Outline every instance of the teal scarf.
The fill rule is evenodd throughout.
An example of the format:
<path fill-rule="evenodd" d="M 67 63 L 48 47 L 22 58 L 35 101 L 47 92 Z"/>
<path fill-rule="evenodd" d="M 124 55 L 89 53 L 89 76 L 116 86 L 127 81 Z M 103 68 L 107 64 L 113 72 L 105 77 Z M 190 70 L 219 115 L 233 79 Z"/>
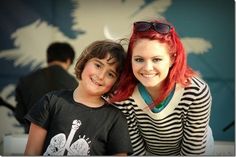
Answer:
<path fill-rule="evenodd" d="M 138 85 L 138 89 L 142 97 L 146 103 L 146 104 L 150 105 L 154 102 L 153 101 L 151 97 L 145 87 L 140 83 Z M 172 91 L 165 100 L 163 100 L 160 104 L 156 105 L 153 109 L 152 107 L 152 112 L 157 113 L 164 109 L 167 105 L 173 96 L 174 92 L 174 90 L 172 90 Z"/>

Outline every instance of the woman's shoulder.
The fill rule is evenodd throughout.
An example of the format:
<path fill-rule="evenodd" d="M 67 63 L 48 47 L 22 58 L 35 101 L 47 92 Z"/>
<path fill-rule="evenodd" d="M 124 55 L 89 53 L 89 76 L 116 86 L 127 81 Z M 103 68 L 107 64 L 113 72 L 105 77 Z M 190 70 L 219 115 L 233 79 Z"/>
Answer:
<path fill-rule="evenodd" d="M 195 93 L 203 93 L 201 92 L 205 91 L 209 92 L 210 90 L 210 89 L 206 81 L 199 77 L 191 77 L 189 80 L 190 82 L 188 86 L 186 87 L 185 88 L 185 92 L 187 89 L 187 91 L 191 90 L 193 93 L 195 90 Z"/>
<path fill-rule="evenodd" d="M 133 99 L 131 95 L 130 97 L 126 99 L 121 101 L 113 102 L 112 105 L 114 105 L 115 107 L 124 106 L 122 107 L 126 106 L 126 107 L 131 105 L 135 103 L 134 99 Z"/>
<path fill-rule="evenodd" d="M 112 102 L 114 103 L 108 103 L 103 106 L 108 110 L 112 111 L 113 112 L 119 112 L 119 108 L 117 106 L 117 102 Z"/>
<path fill-rule="evenodd" d="M 207 82 L 200 77 L 192 77 L 189 79 L 190 83 L 188 87 L 192 87 L 203 88 L 207 86 L 208 88 L 208 86 Z"/>
<path fill-rule="evenodd" d="M 115 105 L 117 104 L 114 103 L 108 103 L 110 104 L 105 104 L 103 107 L 103 109 L 106 109 L 102 111 L 104 111 L 110 115 L 112 116 L 110 117 L 118 117 L 123 116 L 123 114 L 119 107 Z"/>
<path fill-rule="evenodd" d="M 125 100 L 117 102 L 113 102 L 112 105 L 113 106 L 117 108 L 123 112 L 124 113 L 128 112 L 128 111 L 133 109 L 133 106 L 135 106 L 135 102 L 133 98 L 131 97 L 130 97 Z"/>

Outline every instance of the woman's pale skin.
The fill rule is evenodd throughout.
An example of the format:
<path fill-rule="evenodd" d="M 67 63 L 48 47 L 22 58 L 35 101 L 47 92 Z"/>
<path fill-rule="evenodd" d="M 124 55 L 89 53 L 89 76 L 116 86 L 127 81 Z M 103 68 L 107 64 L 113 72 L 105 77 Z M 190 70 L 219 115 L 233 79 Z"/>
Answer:
<path fill-rule="evenodd" d="M 153 100 L 157 99 L 159 89 L 161 89 L 163 81 L 165 80 L 169 72 L 169 70 L 172 64 L 171 59 L 169 54 L 169 50 L 167 44 L 163 43 L 160 42 L 156 40 L 144 39 L 139 39 L 135 44 L 133 49 L 132 58 L 132 69 L 135 76 L 140 82 L 145 87 L 152 98 Z"/>
<path fill-rule="evenodd" d="M 82 79 L 78 81 L 80 82 L 78 86 L 75 90 L 73 96 L 74 100 L 87 106 L 95 108 L 98 107 L 102 106 L 104 104 L 104 100 L 101 99 L 101 96 L 109 91 L 117 80 L 117 76 L 118 74 L 116 72 L 117 64 L 114 59 L 110 59 L 110 58 L 109 54 L 107 57 L 103 59 L 93 58 L 89 60 L 86 64 L 82 73 Z M 45 139 L 47 134 L 47 130 L 41 127 L 36 125 L 33 123 L 31 123 L 29 135 L 27 144 L 26 146 L 25 155 L 41 155 Z M 127 153 L 116 153 L 118 154 L 113 154 L 116 155 L 127 155 Z M 110 63 L 114 63 L 115 64 L 110 64 Z"/>

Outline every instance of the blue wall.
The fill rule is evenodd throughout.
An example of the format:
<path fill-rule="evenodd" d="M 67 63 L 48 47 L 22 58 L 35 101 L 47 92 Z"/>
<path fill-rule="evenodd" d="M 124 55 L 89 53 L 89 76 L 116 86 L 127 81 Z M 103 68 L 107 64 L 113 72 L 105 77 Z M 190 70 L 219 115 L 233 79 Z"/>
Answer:
<path fill-rule="evenodd" d="M 212 94 L 213 100 L 210 124 L 212 128 L 215 139 L 220 140 L 225 140 L 234 141 L 235 137 L 234 136 L 235 132 L 234 125 L 225 131 L 226 127 L 234 122 L 235 118 L 235 64 L 235 33 L 234 0 L 229 0 L 225 1 L 221 0 L 182 0 L 178 1 L 176 0 L 165 14 L 165 16 L 175 24 L 178 31 L 181 36 L 198 36 L 203 37 L 211 42 L 212 48 L 207 53 L 200 55 L 189 54 L 188 59 L 190 65 L 195 69 L 201 72 L 203 77 L 209 84 Z"/>

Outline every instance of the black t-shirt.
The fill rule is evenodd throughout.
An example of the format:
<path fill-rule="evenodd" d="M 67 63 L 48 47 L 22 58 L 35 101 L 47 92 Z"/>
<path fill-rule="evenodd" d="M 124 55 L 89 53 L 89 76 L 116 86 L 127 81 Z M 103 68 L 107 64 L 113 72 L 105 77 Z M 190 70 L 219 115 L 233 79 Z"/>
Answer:
<path fill-rule="evenodd" d="M 101 107 L 97 108 L 91 108 L 79 103 L 76 103 L 73 99 L 73 91 L 69 90 L 62 90 L 60 91 L 52 92 L 47 94 L 39 101 L 34 105 L 30 111 L 26 116 L 26 119 L 46 129 L 47 131 L 47 135 L 44 146 L 43 151 L 43 155 L 112 155 L 118 153 L 125 152 L 130 153 L 132 152 L 132 148 L 128 131 L 126 119 L 120 110 L 111 105 L 106 104 Z"/>

